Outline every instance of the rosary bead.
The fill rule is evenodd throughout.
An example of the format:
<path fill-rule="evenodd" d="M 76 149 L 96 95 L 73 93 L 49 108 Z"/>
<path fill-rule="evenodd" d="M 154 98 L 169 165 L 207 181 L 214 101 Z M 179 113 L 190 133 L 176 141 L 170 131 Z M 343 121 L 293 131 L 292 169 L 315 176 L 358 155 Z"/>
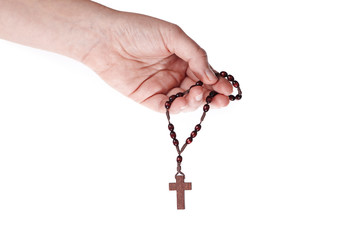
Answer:
<path fill-rule="evenodd" d="M 181 92 L 180 92 L 176 94 L 176 97 L 183 97 L 185 95 Z"/>
<path fill-rule="evenodd" d="M 195 127 L 195 129 L 196 131 L 200 131 L 201 129 L 201 124 L 197 124 Z"/>
<path fill-rule="evenodd" d="M 205 112 L 208 112 L 210 108 L 211 107 L 207 104 L 205 104 L 203 108 L 204 113 Z"/>
<path fill-rule="evenodd" d="M 237 88 L 239 87 L 239 83 L 236 81 L 234 81 L 233 84 L 234 87 Z"/>
<path fill-rule="evenodd" d="M 169 97 L 169 101 L 172 102 L 176 99 L 176 95 L 173 95 Z"/>
<path fill-rule="evenodd" d="M 173 131 L 170 132 L 170 137 L 173 139 L 177 138 L 176 137 L 176 133 Z"/>
<path fill-rule="evenodd" d="M 190 138 L 187 138 L 186 143 L 189 144 L 193 141 L 192 137 L 188 137 Z"/>
<path fill-rule="evenodd" d="M 182 156 L 179 155 L 179 157 L 178 155 L 176 161 L 179 163 L 183 162 L 182 161 Z"/>
<path fill-rule="evenodd" d="M 168 109 L 170 108 L 171 104 L 171 102 L 167 101 L 165 104 L 165 108 Z"/>
<path fill-rule="evenodd" d="M 211 91 L 209 94 L 210 97 L 213 97 L 218 94 L 217 93 L 216 91 Z"/>
<path fill-rule="evenodd" d="M 211 95 L 210 97 L 209 95 L 206 99 L 206 101 L 208 104 L 211 103 L 212 99 Z"/>
<path fill-rule="evenodd" d="M 235 96 L 233 95 L 229 95 L 229 99 L 230 101 L 234 101 L 235 100 Z"/>
<path fill-rule="evenodd" d="M 168 129 L 171 131 L 175 130 L 174 129 L 174 125 L 170 123 L 169 122 Z"/>
<path fill-rule="evenodd" d="M 238 94 L 236 96 L 237 101 L 238 99 L 239 101 L 242 97 L 242 95 Z"/>
<path fill-rule="evenodd" d="M 203 84 L 203 82 L 202 81 L 198 81 L 197 83 L 196 81 L 196 86 L 202 86 Z"/>
<path fill-rule="evenodd" d="M 174 145 L 177 146 L 179 145 L 179 143 L 177 139 L 174 139 L 173 142 Z"/>
<path fill-rule="evenodd" d="M 229 81 L 234 81 L 234 77 L 232 75 L 228 75 L 227 78 Z"/>
<path fill-rule="evenodd" d="M 191 137 L 194 138 L 197 136 L 197 131 L 192 131 L 191 133 Z"/>
<path fill-rule="evenodd" d="M 220 73 L 221 78 L 222 77 L 226 77 L 227 76 L 227 72 L 223 71 L 221 72 Z"/>

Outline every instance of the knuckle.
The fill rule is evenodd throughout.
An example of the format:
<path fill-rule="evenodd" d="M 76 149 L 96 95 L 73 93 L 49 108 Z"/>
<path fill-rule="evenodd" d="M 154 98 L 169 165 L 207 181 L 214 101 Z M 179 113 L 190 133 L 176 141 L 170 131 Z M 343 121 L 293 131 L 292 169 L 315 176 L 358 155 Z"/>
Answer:
<path fill-rule="evenodd" d="M 197 53 L 202 57 L 203 57 L 207 58 L 207 53 L 204 49 L 199 46 L 197 50 Z"/>
<path fill-rule="evenodd" d="M 179 34 L 183 34 L 184 32 L 180 26 L 176 24 L 171 23 L 171 25 L 170 29 L 175 33 Z"/>

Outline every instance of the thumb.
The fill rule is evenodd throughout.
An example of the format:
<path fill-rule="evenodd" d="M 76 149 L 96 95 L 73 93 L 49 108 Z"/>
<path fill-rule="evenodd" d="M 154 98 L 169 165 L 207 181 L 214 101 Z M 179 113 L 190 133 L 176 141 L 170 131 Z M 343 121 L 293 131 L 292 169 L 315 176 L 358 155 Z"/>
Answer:
<path fill-rule="evenodd" d="M 171 25 L 174 27 L 167 32 L 168 36 L 164 39 L 167 39 L 166 46 L 170 52 L 175 54 L 182 59 L 188 63 L 190 69 L 195 75 L 198 78 L 206 84 L 215 84 L 218 79 L 209 64 L 206 52 L 179 27 L 176 25 Z"/>

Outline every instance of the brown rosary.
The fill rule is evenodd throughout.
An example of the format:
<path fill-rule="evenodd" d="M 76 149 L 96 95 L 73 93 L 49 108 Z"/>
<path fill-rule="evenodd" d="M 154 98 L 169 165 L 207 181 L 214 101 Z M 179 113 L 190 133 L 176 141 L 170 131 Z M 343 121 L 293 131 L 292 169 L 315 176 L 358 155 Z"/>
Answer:
<path fill-rule="evenodd" d="M 184 182 L 185 174 L 181 170 L 181 166 L 182 158 L 181 154 L 185 149 L 187 145 L 191 144 L 193 140 L 197 135 L 201 128 L 201 124 L 205 118 L 206 114 L 210 108 L 210 104 L 212 100 L 218 93 L 212 90 L 206 98 L 206 102 L 203 108 L 203 113 L 200 119 L 200 123 L 196 125 L 194 129 L 181 148 L 181 150 L 179 146 L 179 142 L 176 138 L 176 134 L 174 130 L 174 125 L 170 121 L 170 115 L 169 110 L 173 101 L 179 97 L 183 97 L 190 92 L 191 88 L 197 86 L 202 86 L 203 82 L 199 81 L 184 92 L 180 92 L 175 95 L 170 96 L 168 101 L 165 104 L 166 111 L 166 115 L 168 120 L 168 128 L 170 132 L 170 136 L 173 140 L 173 144 L 176 148 L 178 155 L 176 159 L 177 163 L 177 172 L 175 175 L 176 183 L 169 183 L 169 191 L 176 190 L 177 192 L 177 209 L 185 209 L 185 200 L 184 198 L 185 190 L 191 190 L 192 186 L 191 182 Z M 233 87 L 237 89 L 238 94 L 228 96 L 230 101 L 239 100 L 242 98 L 242 92 L 240 88 L 239 82 L 236 81 L 232 75 L 229 75 L 224 71 L 216 74 L 219 78 L 219 76 L 226 78 L 231 84 L 232 82 Z"/>

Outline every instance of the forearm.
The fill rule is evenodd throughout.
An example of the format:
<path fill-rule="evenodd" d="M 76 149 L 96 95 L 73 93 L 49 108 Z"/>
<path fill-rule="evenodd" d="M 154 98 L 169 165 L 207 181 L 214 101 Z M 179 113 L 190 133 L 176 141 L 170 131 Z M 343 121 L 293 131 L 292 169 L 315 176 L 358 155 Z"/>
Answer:
<path fill-rule="evenodd" d="M 81 61 L 86 55 L 97 43 L 102 37 L 102 27 L 98 24 L 105 21 L 112 14 L 112 10 L 90 1 L 86 0 L 0 0 L 0 38 L 25 45 L 33 47 L 58 53 L 75 59 Z M 102 17 L 101 21 L 97 20 Z"/>

